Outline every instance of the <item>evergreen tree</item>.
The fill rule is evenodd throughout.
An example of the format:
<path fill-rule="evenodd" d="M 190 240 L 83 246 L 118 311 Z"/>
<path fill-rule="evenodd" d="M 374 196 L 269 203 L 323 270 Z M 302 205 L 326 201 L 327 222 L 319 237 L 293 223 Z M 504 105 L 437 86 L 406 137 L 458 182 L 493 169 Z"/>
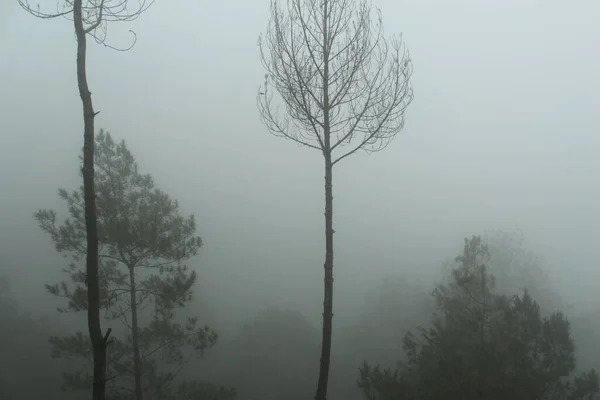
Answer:
<path fill-rule="evenodd" d="M 543 311 L 550 311 L 556 309 L 564 309 L 567 305 L 561 297 L 545 267 L 543 257 L 526 246 L 525 236 L 521 230 L 517 229 L 511 231 L 493 230 L 487 231 L 482 239 L 490 251 L 489 270 L 495 277 L 496 285 L 495 289 L 497 293 L 509 296 L 518 292 L 522 292 L 524 288 L 535 298 Z"/>
<path fill-rule="evenodd" d="M 82 198 L 83 198 L 86 246 L 86 282 L 89 286 L 87 292 L 89 306 L 87 307 L 88 331 L 93 350 L 93 377 L 92 400 L 106 400 L 107 370 L 107 347 L 110 330 L 103 334 L 100 323 L 101 301 L 99 269 L 99 239 L 96 197 L 94 162 L 95 154 L 94 144 L 95 118 L 99 111 L 95 111 L 87 76 L 87 43 L 89 37 L 108 48 L 117 49 L 107 43 L 107 27 L 110 22 L 130 21 L 136 19 L 153 4 L 155 0 L 142 0 L 133 5 L 127 0 L 71 0 L 57 1 L 56 11 L 48 13 L 41 10 L 39 1 L 35 7 L 26 0 L 16 0 L 25 11 L 38 18 L 49 19 L 72 17 L 77 46 L 76 53 L 76 75 L 83 116 L 83 151 L 81 172 L 83 183 Z M 134 32 L 130 31 L 134 36 L 134 43 L 127 49 L 119 49 L 125 52 L 133 47 L 137 37 Z M 142 392 L 136 391 L 136 400 L 142 400 Z"/>
<path fill-rule="evenodd" d="M 449 282 L 436 288 L 433 293 L 436 301 L 436 308 L 430 328 L 419 328 L 419 336 L 408 331 L 402 343 L 408 360 L 394 369 L 383 369 L 364 363 L 360 370 L 359 385 L 368 400 L 390 400 L 413 399 L 444 400 L 448 399 L 487 400 L 513 399 L 517 400 L 544 399 L 587 399 L 598 391 L 598 375 L 592 370 L 578 377 L 572 377 L 575 367 L 574 344 L 571 338 L 569 322 L 561 312 L 554 312 L 548 317 L 543 317 L 539 306 L 526 290 L 510 297 L 494 293 L 494 277 L 487 272 L 486 264 L 490 258 L 489 250 L 477 235 L 466 241 L 463 251 L 457 258 Z"/>
<path fill-rule="evenodd" d="M 112 340 L 108 355 L 107 374 L 110 378 L 107 385 L 107 397 L 116 399 L 133 397 L 140 400 L 146 392 L 156 398 L 167 399 L 175 393 L 195 391 L 198 397 L 207 390 L 205 385 L 183 382 L 177 389 L 172 386 L 177 374 L 194 354 L 201 354 L 217 342 L 217 333 L 209 327 L 200 325 L 197 318 L 188 318 L 184 324 L 176 321 L 175 310 L 186 305 L 192 299 L 192 288 L 196 280 L 196 273 L 182 263 L 198 253 L 203 241 L 195 235 L 196 225 L 193 214 L 186 218 L 180 215 L 177 202 L 155 187 L 152 176 L 139 173 L 136 161 L 124 142 L 115 143 L 109 133 L 100 131 L 96 138 L 95 178 L 97 193 L 101 306 L 107 319 L 121 322 L 121 330 Z M 68 307 L 59 309 L 60 312 L 87 310 L 87 278 L 79 263 L 86 255 L 83 188 L 69 193 L 64 189 L 59 189 L 59 196 L 67 202 L 69 215 L 59 226 L 56 221 L 56 213 L 51 210 L 40 210 L 35 215 L 40 227 L 49 234 L 58 252 L 73 260 L 65 270 L 71 281 L 45 286 L 50 293 L 68 299 Z M 85 363 L 91 361 L 91 345 L 84 333 L 78 332 L 70 337 L 51 337 L 54 357 L 79 359 L 82 363 L 81 368 L 65 375 L 63 388 L 80 389 L 91 387 L 92 376 Z M 225 390 L 224 395 L 233 394 Z"/>
<path fill-rule="evenodd" d="M 210 356 L 211 362 L 206 368 L 200 367 L 200 373 L 212 377 L 236 388 L 241 399 L 276 400 L 304 400 L 311 397 L 312 385 L 318 371 L 318 362 L 311 355 L 319 346 L 319 330 L 310 323 L 302 313 L 278 307 L 269 307 L 248 318 L 236 328 L 232 329 L 227 337 Z"/>

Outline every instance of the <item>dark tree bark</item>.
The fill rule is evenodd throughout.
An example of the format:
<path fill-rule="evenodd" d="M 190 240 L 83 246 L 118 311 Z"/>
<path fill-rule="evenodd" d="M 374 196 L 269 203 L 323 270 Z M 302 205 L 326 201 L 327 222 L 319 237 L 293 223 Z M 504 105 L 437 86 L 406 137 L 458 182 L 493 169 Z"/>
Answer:
<path fill-rule="evenodd" d="M 332 172 L 331 157 L 326 155 L 325 158 L 325 238 L 326 246 L 324 269 L 324 292 L 323 315 L 321 355 L 317 388 L 315 400 L 326 399 L 327 393 L 331 354 L 333 321 L 333 273 L 334 243 L 333 236 L 334 232 L 333 225 L 333 203 Z"/>
<path fill-rule="evenodd" d="M 73 4 L 73 18 L 77 42 L 77 77 L 79 92 L 83 107 L 84 131 L 83 167 L 82 172 L 83 178 L 87 243 L 86 267 L 87 281 L 88 306 L 87 310 L 88 318 L 88 328 L 93 350 L 94 365 L 93 372 L 93 400 L 105 400 L 106 382 L 106 345 L 109 333 L 103 338 L 100 323 L 100 298 L 98 264 L 98 239 L 95 190 L 94 181 L 94 125 L 95 113 L 87 81 L 86 62 L 86 30 L 83 23 L 82 10 L 82 0 L 75 0 Z"/>
<path fill-rule="evenodd" d="M 333 205 L 331 145 L 330 124 L 329 73 L 329 57 L 323 57 L 323 77 L 322 81 L 323 111 L 323 126 L 324 136 L 323 151 L 325 163 L 325 251 L 324 274 L 324 292 L 321 351 L 319 372 L 315 400 L 326 400 L 327 394 L 330 365 L 333 322 L 333 260 L 334 256 L 333 235 Z M 323 7 L 322 51 L 324 55 L 329 54 L 329 40 L 327 19 L 329 14 L 328 9 L 328 2 L 324 0 Z"/>
<path fill-rule="evenodd" d="M 46 19 L 50 19 L 72 15 L 77 42 L 76 68 L 78 88 L 83 107 L 84 129 L 83 164 L 82 170 L 84 193 L 86 236 L 86 272 L 88 329 L 93 350 L 93 400 L 104 400 L 106 391 L 106 348 L 111 330 L 109 328 L 103 337 L 100 322 L 99 253 L 94 172 L 94 136 L 95 132 L 94 121 L 97 114 L 94 110 L 87 79 L 86 59 L 87 55 L 87 35 L 91 35 L 96 41 L 112 49 L 117 49 L 106 43 L 106 29 L 97 29 L 108 22 L 127 21 L 135 19 L 153 4 L 154 0 L 139 0 L 136 6 L 128 7 L 129 0 L 99 0 L 89 1 L 83 6 L 83 0 L 64 0 L 57 13 L 46 13 L 39 10 L 39 3 L 36 8 L 32 7 L 27 0 L 17 0 L 20 6 L 35 17 Z M 134 41 L 130 47 L 119 50 L 126 51 L 132 48 L 135 43 L 135 32 Z"/>

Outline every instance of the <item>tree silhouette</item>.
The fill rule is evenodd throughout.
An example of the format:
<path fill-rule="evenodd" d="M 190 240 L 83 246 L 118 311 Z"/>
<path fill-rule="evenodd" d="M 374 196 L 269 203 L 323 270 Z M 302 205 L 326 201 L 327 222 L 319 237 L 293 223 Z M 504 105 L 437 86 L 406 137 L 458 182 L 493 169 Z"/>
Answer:
<path fill-rule="evenodd" d="M 448 283 L 438 286 L 433 293 L 437 307 L 429 327 L 419 327 L 417 335 L 409 331 L 402 340 L 407 361 L 395 369 L 384 369 L 364 363 L 360 370 L 359 385 L 368 400 L 391 400 L 416 399 L 439 400 L 461 399 L 474 400 L 488 399 L 492 400 L 513 399 L 517 400 L 550 399 L 585 400 L 598 392 L 598 376 L 594 369 L 574 378 L 575 362 L 574 345 L 570 332 L 570 324 L 563 313 L 556 311 L 547 316 L 543 316 L 537 303 L 526 290 L 511 297 L 494 292 L 494 278 L 486 271 L 490 256 L 487 247 L 477 235 L 465 241 L 463 251 L 457 258 Z"/>
<path fill-rule="evenodd" d="M 114 337 L 107 370 L 111 371 L 110 392 L 113 397 L 131 391 L 138 397 L 150 392 L 155 396 L 166 396 L 174 379 L 193 354 L 201 354 L 217 342 L 217 334 L 207 326 L 199 325 L 197 318 L 189 318 L 185 324 L 175 323 L 174 311 L 191 300 L 192 288 L 196 280 L 196 272 L 189 270 L 184 261 L 197 254 L 202 244 L 201 238 L 195 235 L 196 225 L 193 214 L 186 218 L 179 215 L 178 203 L 156 187 L 151 176 L 141 174 L 133 156 L 123 141 L 116 144 L 108 133 L 101 131 L 96 137 L 96 174 L 98 211 L 100 304 L 108 319 L 120 322 L 125 329 L 125 339 Z M 60 197 L 68 203 L 69 216 L 62 224 L 57 225 L 55 211 L 42 209 L 35 214 L 41 228 L 49 234 L 58 252 L 73 259 L 66 271 L 72 284 L 64 282 L 46 286 L 50 293 L 68 299 L 68 306 L 58 311 L 79 311 L 88 309 L 88 296 L 89 278 L 77 264 L 85 254 L 85 229 L 83 196 L 84 188 L 70 193 L 63 189 L 58 190 Z M 90 356 L 86 338 L 81 333 L 65 338 L 51 337 L 55 357 L 73 357 L 84 360 Z M 66 375 L 65 386 L 72 389 L 88 388 L 90 378 L 85 367 Z M 160 367 L 172 366 L 166 373 L 159 372 Z M 133 390 L 127 387 L 133 377 Z M 144 320 L 148 322 L 144 328 L 140 326 Z"/>
<path fill-rule="evenodd" d="M 261 59 L 266 72 L 264 87 L 259 90 L 257 101 L 261 118 L 271 133 L 322 153 L 325 164 L 325 237 L 324 292 L 322 341 L 319 376 L 315 400 L 326 400 L 330 362 L 333 308 L 333 267 L 334 249 L 332 169 L 338 162 L 360 150 L 374 152 L 384 149 L 404 126 L 405 111 L 414 96 L 409 82 L 412 71 L 412 64 L 400 38 L 395 37 L 390 41 L 384 39 L 381 12 L 373 24 L 370 2 L 365 0 L 288 0 L 286 13 L 276 0 L 271 0 L 271 16 L 266 35 L 259 39 Z M 274 103 L 271 85 L 276 89 L 288 115 L 279 115 L 278 108 Z"/>
<path fill-rule="evenodd" d="M 79 92 L 83 108 L 84 130 L 84 149 L 82 173 L 83 177 L 86 233 L 87 242 L 86 267 L 88 282 L 88 329 L 93 351 L 94 368 L 93 379 L 93 400 L 104 400 L 106 381 L 106 347 L 110 333 L 110 328 L 103 336 L 100 323 L 100 289 L 98 266 L 98 240 L 94 177 L 94 120 L 97 113 L 94 109 L 87 78 L 86 58 L 87 54 L 87 35 L 91 36 L 100 44 L 116 49 L 107 43 L 107 26 L 109 22 L 136 20 L 155 0 L 137 0 L 137 7 L 130 7 L 130 0 L 86 0 L 64 0 L 58 3 L 56 12 L 42 12 L 38 3 L 35 8 L 26 0 L 17 0 L 22 8 L 37 18 L 50 19 L 61 17 L 72 17 L 77 43 L 76 72 Z M 135 44 L 135 33 L 134 42 L 127 50 Z"/>

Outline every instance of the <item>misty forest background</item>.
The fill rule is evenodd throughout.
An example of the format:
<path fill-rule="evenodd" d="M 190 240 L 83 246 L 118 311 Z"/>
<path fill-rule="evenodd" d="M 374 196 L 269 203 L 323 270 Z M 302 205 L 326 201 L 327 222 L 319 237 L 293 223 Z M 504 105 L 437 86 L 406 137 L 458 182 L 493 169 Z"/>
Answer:
<path fill-rule="evenodd" d="M 599 3 L 589 0 L 573 4 L 562 1 L 379 1 L 387 34 L 402 33 L 415 69 L 411 80 L 415 93 L 403 130 L 386 150 L 370 157 L 359 152 L 337 169 L 334 187 L 336 244 L 333 341 L 328 399 L 588 399 L 598 391 L 598 377 L 593 369 L 600 366 L 599 230 L 600 208 L 597 107 L 600 61 L 597 50 Z M 312 399 L 318 375 L 323 295 L 323 173 L 321 156 L 270 136 L 256 113 L 256 92 L 264 77 L 255 40 L 269 19 L 269 0 L 224 2 L 157 2 L 138 20 L 110 27 L 112 42 L 130 41 L 129 28 L 139 35 L 134 49 L 124 53 L 89 43 L 88 77 L 97 110 L 97 165 L 103 166 L 98 188 L 100 219 L 130 214 L 140 232 L 153 223 L 146 208 L 133 209 L 132 186 L 154 197 L 186 244 L 175 250 L 159 243 L 156 260 L 162 260 L 171 286 L 163 285 L 141 269 L 140 298 L 149 301 L 139 315 L 143 327 L 146 399 L 255 399 Z M 0 317 L 0 399 L 89 399 L 87 324 L 75 291 L 69 304 L 61 295 L 86 281 L 77 271 L 82 265 L 77 226 L 60 231 L 52 230 L 70 217 L 77 222 L 80 185 L 81 118 L 75 76 L 73 24 L 34 19 L 13 2 L 0 2 Z M 113 329 L 114 341 L 108 349 L 111 398 L 131 398 L 131 347 L 127 337 L 127 314 L 115 299 L 101 327 Z M 105 271 L 121 291 L 130 279 L 108 264 Z M 172 301 L 162 303 L 150 298 L 162 289 Z M 113 204 L 101 196 L 112 190 L 122 196 Z"/>

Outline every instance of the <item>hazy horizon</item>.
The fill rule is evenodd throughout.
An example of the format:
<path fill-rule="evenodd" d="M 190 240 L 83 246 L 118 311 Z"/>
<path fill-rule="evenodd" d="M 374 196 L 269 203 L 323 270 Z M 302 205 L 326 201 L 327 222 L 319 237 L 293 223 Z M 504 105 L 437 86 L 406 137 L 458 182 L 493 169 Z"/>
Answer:
<path fill-rule="evenodd" d="M 335 278 L 335 321 L 348 321 L 364 295 L 388 273 L 403 273 L 428 278 L 437 273 L 444 260 L 455 255 L 465 237 L 495 229 L 522 229 L 529 247 L 540 254 L 562 293 L 571 303 L 599 305 L 593 296 L 599 272 L 600 163 L 595 93 L 600 90 L 600 57 L 597 50 L 599 2 L 520 1 L 373 1 L 382 11 L 386 34 L 402 34 L 412 58 L 415 98 L 408 110 L 405 128 L 388 148 L 370 156 L 360 153 L 339 164 L 334 170 Z M 205 245 L 200 256 L 189 262 L 200 274 L 198 296 L 215 319 L 224 323 L 273 305 L 298 309 L 318 323 L 322 301 L 323 229 L 323 159 L 318 153 L 270 135 L 259 119 L 255 96 L 264 74 L 259 58 L 257 38 L 267 28 L 269 1 L 233 1 L 207 4 L 157 1 L 149 11 L 131 24 L 113 24 L 108 28 L 111 45 L 128 46 L 133 28 L 139 41 L 130 52 L 116 52 L 90 41 L 88 73 L 95 108 L 100 111 L 95 124 L 129 145 L 143 172 L 153 174 L 157 185 L 179 201 L 185 213 L 194 213 Z M 14 1 L 0 4 L 1 97 L 0 110 L 0 204 L 0 259 L 13 280 L 13 289 L 24 306 L 50 315 L 55 307 L 42 285 L 62 279 L 63 260 L 31 216 L 38 208 L 54 208 L 63 219 L 66 211 L 56 192 L 59 187 L 74 189 L 80 185 L 77 156 L 82 144 L 81 107 L 75 80 L 75 41 L 69 20 L 38 20 L 27 14 Z M 52 8 L 52 0 L 39 5 Z"/>

